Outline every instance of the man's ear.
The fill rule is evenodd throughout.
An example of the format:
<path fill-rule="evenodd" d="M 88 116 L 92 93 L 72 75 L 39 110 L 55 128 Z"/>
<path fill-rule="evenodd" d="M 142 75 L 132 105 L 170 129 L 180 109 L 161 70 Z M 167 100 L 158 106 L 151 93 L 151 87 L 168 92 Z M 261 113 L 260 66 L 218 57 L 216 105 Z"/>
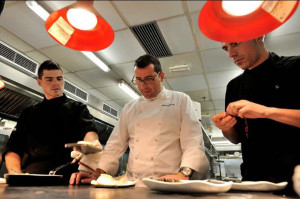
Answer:
<path fill-rule="evenodd" d="M 41 85 L 41 79 L 37 78 L 37 82 L 40 87 Z"/>
<path fill-rule="evenodd" d="M 164 79 L 164 72 L 161 71 L 160 75 L 161 81 L 162 83 Z"/>
<path fill-rule="evenodd" d="M 265 38 L 264 34 L 263 36 L 257 38 L 258 43 L 264 43 L 264 36 Z"/>

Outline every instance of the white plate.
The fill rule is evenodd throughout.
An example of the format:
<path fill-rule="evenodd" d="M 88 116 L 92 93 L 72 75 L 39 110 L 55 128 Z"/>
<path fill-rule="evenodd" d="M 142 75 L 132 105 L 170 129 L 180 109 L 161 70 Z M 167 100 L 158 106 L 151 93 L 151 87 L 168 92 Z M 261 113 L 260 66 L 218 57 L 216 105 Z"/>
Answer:
<path fill-rule="evenodd" d="M 234 190 L 252 191 L 275 191 L 284 189 L 287 185 L 288 184 L 287 182 L 275 183 L 270 182 L 266 181 L 244 181 L 240 183 L 233 183 L 231 189 Z"/>
<path fill-rule="evenodd" d="M 83 141 L 79 141 L 76 143 L 69 143 L 65 144 L 65 148 L 70 148 L 75 147 L 80 151 L 85 154 L 96 153 L 101 151 L 103 149 L 99 146 L 96 146 L 93 144 L 89 142 Z"/>
<path fill-rule="evenodd" d="M 131 187 L 135 186 L 136 182 L 137 181 L 127 181 L 126 183 L 122 184 L 102 184 L 96 183 L 98 182 L 94 180 L 90 183 L 93 185 L 97 188 L 122 188 Z"/>
<path fill-rule="evenodd" d="M 167 182 L 155 180 L 147 178 L 143 178 L 143 181 L 146 186 L 153 190 L 160 191 L 173 192 L 194 193 L 219 193 L 226 192 L 231 189 L 232 183 L 233 182 L 215 183 L 209 182 L 205 180 L 182 180 L 179 182 Z"/>

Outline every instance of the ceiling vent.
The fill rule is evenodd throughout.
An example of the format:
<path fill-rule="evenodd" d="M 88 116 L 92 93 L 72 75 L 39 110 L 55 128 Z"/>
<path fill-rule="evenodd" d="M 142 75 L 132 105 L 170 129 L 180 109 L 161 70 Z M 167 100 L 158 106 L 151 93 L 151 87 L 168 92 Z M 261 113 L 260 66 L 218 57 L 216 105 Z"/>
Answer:
<path fill-rule="evenodd" d="M 65 79 L 64 90 L 65 91 L 66 91 L 71 94 L 77 97 L 78 97 L 83 100 L 87 102 L 88 100 L 88 93 L 77 87 L 71 83 L 66 80 Z"/>
<path fill-rule="evenodd" d="M 118 111 L 115 109 L 104 103 L 103 103 L 102 107 L 102 111 L 103 111 L 111 116 L 115 117 L 116 119 L 118 116 Z"/>
<path fill-rule="evenodd" d="M 172 56 L 172 54 L 160 30 L 156 22 L 152 22 L 148 23 L 135 26 L 130 27 L 131 30 L 136 37 L 139 41 L 147 53 L 154 56 L 158 58 Z"/>
<path fill-rule="evenodd" d="M 38 63 L 19 52 L 5 43 L 1 41 L 0 42 L 0 60 L 2 60 L 11 64 L 17 69 L 20 70 L 25 71 L 31 75 L 33 75 L 35 78 L 37 75 Z"/>

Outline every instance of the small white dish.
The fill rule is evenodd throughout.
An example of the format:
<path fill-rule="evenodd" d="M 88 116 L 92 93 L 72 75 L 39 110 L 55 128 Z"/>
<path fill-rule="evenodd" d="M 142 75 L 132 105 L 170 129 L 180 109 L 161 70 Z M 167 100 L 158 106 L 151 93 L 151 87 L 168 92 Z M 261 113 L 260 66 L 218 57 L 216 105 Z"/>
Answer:
<path fill-rule="evenodd" d="M 232 182 L 217 183 L 209 182 L 206 180 L 182 180 L 178 182 L 166 182 L 147 178 L 143 178 L 143 183 L 152 190 L 166 192 L 172 192 L 193 193 L 220 193 L 227 192 L 231 187 L 232 186 Z"/>
<path fill-rule="evenodd" d="M 276 191 L 284 189 L 287 185 L 288 184 L 287 182 L 275 183 L 270 182 L 266 181 L 244 181 L 240 183 L 233 183 L 232 186 L 231 190 L 235 190 L 250 191 Z"/>

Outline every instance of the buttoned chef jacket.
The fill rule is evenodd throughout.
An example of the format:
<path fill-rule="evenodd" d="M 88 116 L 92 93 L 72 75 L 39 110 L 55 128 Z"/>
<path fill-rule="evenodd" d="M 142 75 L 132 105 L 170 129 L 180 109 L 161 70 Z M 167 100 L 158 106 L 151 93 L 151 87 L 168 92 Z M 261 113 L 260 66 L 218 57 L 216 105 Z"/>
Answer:
<path fill-rule="evenodd" d="M 118 125 L 114 129 L 106 145 L 100 160 L 100 168 L 112 175 L 116 174 L 118 169 L 119 159 L 129 146 L 130 150 L 129 155 L 126 175 L 129 180 L 138 180 L 137 186 L 144 186 L 141 182 L 142 178 L 153 178 L 155 179 L 167 174 L 174 174 L 178 172 L 181 167 L 189 167 L 196 171 L 201 170 L 201 173 L 206 173 L 208 169 L 208 161 L 203 150 L 203 138 L 200 123 L 198 119 L 192 102 L 189 96 L 183 93 L 169 90 L 163 88 L 159 95 L 153 99 L 147 99 L 141 96 L 139 99 L 132 101 L 125 105 L 121 113 Z"/>

